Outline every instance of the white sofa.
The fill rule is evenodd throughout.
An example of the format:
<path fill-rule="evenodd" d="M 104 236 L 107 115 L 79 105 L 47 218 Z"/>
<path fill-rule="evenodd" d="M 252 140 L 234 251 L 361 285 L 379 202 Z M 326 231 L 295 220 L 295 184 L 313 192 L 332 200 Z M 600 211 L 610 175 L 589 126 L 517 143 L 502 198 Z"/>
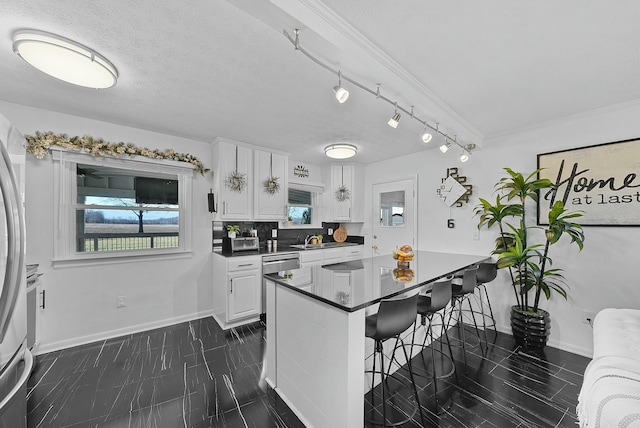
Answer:
<path fill-rule="evenodd" d="M 578 399 L 577 413 L 580 428 L 640 427 L 640 310 L 630 309 L 604 309 L 598 313 L 593 322 L 594 352 L 593 359 L 585 370 L 583 383 Z"/>

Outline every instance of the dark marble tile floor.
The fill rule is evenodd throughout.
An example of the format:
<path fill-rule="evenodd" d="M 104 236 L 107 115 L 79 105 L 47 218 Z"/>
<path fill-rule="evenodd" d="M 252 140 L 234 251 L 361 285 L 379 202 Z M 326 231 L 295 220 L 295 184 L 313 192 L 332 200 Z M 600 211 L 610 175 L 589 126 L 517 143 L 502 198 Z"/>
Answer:
<path fill-rule="evenodd" d="M 28 428 L 89 427 L 96 428 L 129 427 L 133 428 L 218 427 L 295 428 L 304 427 L 282 400 L 261 380 L 262 360 L 265 344 L 263 326 L 259 323 L 223 332 L 211 317 L 37 356 L 35 370 L 29 382 L 28 399 Z M 503 428 L 572 427 L 576 426 L 575 407 L 584 369 L 589 359 L 548 347 L 541 355 L 529 355 L 516 347 L 510 335 L 492 334 L 489 346 L 481 347 L 477 339 L 474 346 L 468 346 L 466 368 L 460 347 L 454 347 L 458 381 L 451 377 L 438 380 L 439 413 L 435 412 L 432 380 L 427 377 L 417 377 L 419 394 L 425 420 L 421 423 L 419 413 L 405 427 L 462 427 Z M 405 381 L 408 372 L 400 370 L 395 376 Z M 431 355 L 428 351 L 423 354 L 428 365 Z"/>

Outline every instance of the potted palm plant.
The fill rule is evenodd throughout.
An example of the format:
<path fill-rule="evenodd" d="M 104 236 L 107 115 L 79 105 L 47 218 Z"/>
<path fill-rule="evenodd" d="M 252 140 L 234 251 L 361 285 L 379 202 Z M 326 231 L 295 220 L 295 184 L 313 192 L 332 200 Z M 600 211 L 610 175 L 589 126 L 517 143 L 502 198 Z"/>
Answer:
<path fill-rule="evenodd" d="M 553 188 L 553 183 L 547 179 L 537 179 L 539 169 L 526 176 L 521 173 L 505 167 L 507 176 L 500 179 L 495 185 L 496 195 L 495 204 L 481 198 L 474 211 L 479 218 L 478 228 L 498 226 L 499 234 L 492 254 L 498 255 L 497 268 L 508 268 L 516 304 L 511 307 L 511 323 L 513 335 L 518 344 L 527 348 L 541 349 L 545 346 L 549 332 L 549 313 L 539 307 L 542 294 L 549 300 L 553 291 L 567 299 L 566 284 L 560 268 L 551 268 L 552 260 L 549 255 L 551 246 L 556 243 L 566 234 L 582 251 L 584 239 L 583 228 L 572 220 L 582 216 L 582 212 L 570 212 L 566 210 L 562 201 L 555 201 L 548 214 L 548 226 L 529 226 L 526 222 L 527 199 L 537 203 L 539 190 Z"/>

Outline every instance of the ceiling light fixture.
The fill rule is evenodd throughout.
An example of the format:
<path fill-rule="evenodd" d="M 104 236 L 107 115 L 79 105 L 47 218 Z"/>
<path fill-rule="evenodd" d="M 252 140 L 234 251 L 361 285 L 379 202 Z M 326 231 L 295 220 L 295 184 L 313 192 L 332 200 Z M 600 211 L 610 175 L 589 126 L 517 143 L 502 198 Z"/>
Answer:
<path fill-rule="evenodd" d="M 80 86 L 99 89 L 109 88 L 117 84 L 118 72 L 111 62 L 93 50 L 72 40 L 49 33 L 37 30 L 21 30 L 13 33 L 13 51 L 29 64 L 43 72 L 60 80 Z"/>
<path fill-rule="evenodd" d="M 393 116 L 389 119 L 388 124 L 390 126 L 393 128 L 397 128 L 399 121 L 401 117 L 397 110 L 397 102 L 395 105 L 395 111 Z"/>
<path fill-rule="evenodd" d="M 428 131 L 426 126 L 425 125 L 424 132 L 421 136 L 422 142 L 426 144 L 427 143 L 429 143 L 432 139 L 432 134 L 429 132 Z"/>
<path fill-rule="evenodd" d="M 451 142 L 445 140 L 445 144 L 444 142 L 439 148 L 442 153 L 446 153 L 452 145 Z"/>
<path fill-rule="evenodd" d="M 410 111 L 398 105 L 398 102 L 380 94 L 380 84 L 376 84 L 376 91 L 370 88 L 361 83 L 342 74 L 341 71 L 335 69 L 315 57 L 300 46 L 299 37 L 300 29 L 294 29 L 295 38 L 291 37 L 286 30 L 282 30 L 285 36 L 294 46 L 295 50 L 299 51 L 311 60 L 328 71 L 338 75 L 339 81 L 339 87 L 341 87 L 341 80 L 343 79 L 365 91 L 395 106 L 395 111 L 393 116 L 388 122 L 389 125 L 396 128 L 400 119 L 400 111 L 409 114 L 411 118 L 425 126 L 425 132 L 420 136 L 426 144 L 430 139 L 428 129 L 432 130 L 435 136 L 442 135 L 445 139 L 445 144 L 441 147 L 446 147 L 443 154 L 453 143 L 464 150 L 466 146 L 457 141 L 456 138 L 452 138 L 446 133 L 438 129 L 437 122 L 435 127 L 425 121 L 413 115 L 413 105 Z M 471 153 L 470 149 L 466 149 L 469 154 Z M 336 98 L 338 98 L 337 91 Z"/>
<path fill-rule="evenodd" d="M 341 73 L 342 72 L 338 71 L 338 77 L 339 81 L 337 86 L 334 86 L 333 91 L 334 89 L 336 99 L 337 99 L 339 103 L 343 103 L 348 100 L 349 95 L 349 91 L 342 87 L 341 78 Z"/>
<path fill-rule="evenodd" d="M 465 145 L 460 156 L 460 161 L 464 163 L 468 161 L 470 156 L 471 156 L 471 150 L 475 149 L 475 144 L 468 144 L 466 145 Z"/>
<path fill-rule="evenodd" d="M 341 144 L 333 144 L 325 147 L 325 155 L 331 158 L 338 159 L 345 159 L 353 157 L 357 152 L 357 147 L 353 145 L 340 143 Z"/>

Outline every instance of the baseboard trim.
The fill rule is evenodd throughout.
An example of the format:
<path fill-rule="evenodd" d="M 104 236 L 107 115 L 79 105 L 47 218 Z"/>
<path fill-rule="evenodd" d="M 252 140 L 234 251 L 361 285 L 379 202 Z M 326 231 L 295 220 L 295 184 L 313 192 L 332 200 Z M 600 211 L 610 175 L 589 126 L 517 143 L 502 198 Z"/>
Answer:
<path fill-rule="evenodd" d="M 209 310 L 151 322 L 127 327 L 65 340 L 49 343 L 43 343 L 42 340 L 35 350 L 34 355 L 38 355 L 87 344 L 98 341 L 101 341 L 117 337 L 164 327 L 183 322 L 194 321 L 192 320 L 208 317 L 214 314 Z"/>

